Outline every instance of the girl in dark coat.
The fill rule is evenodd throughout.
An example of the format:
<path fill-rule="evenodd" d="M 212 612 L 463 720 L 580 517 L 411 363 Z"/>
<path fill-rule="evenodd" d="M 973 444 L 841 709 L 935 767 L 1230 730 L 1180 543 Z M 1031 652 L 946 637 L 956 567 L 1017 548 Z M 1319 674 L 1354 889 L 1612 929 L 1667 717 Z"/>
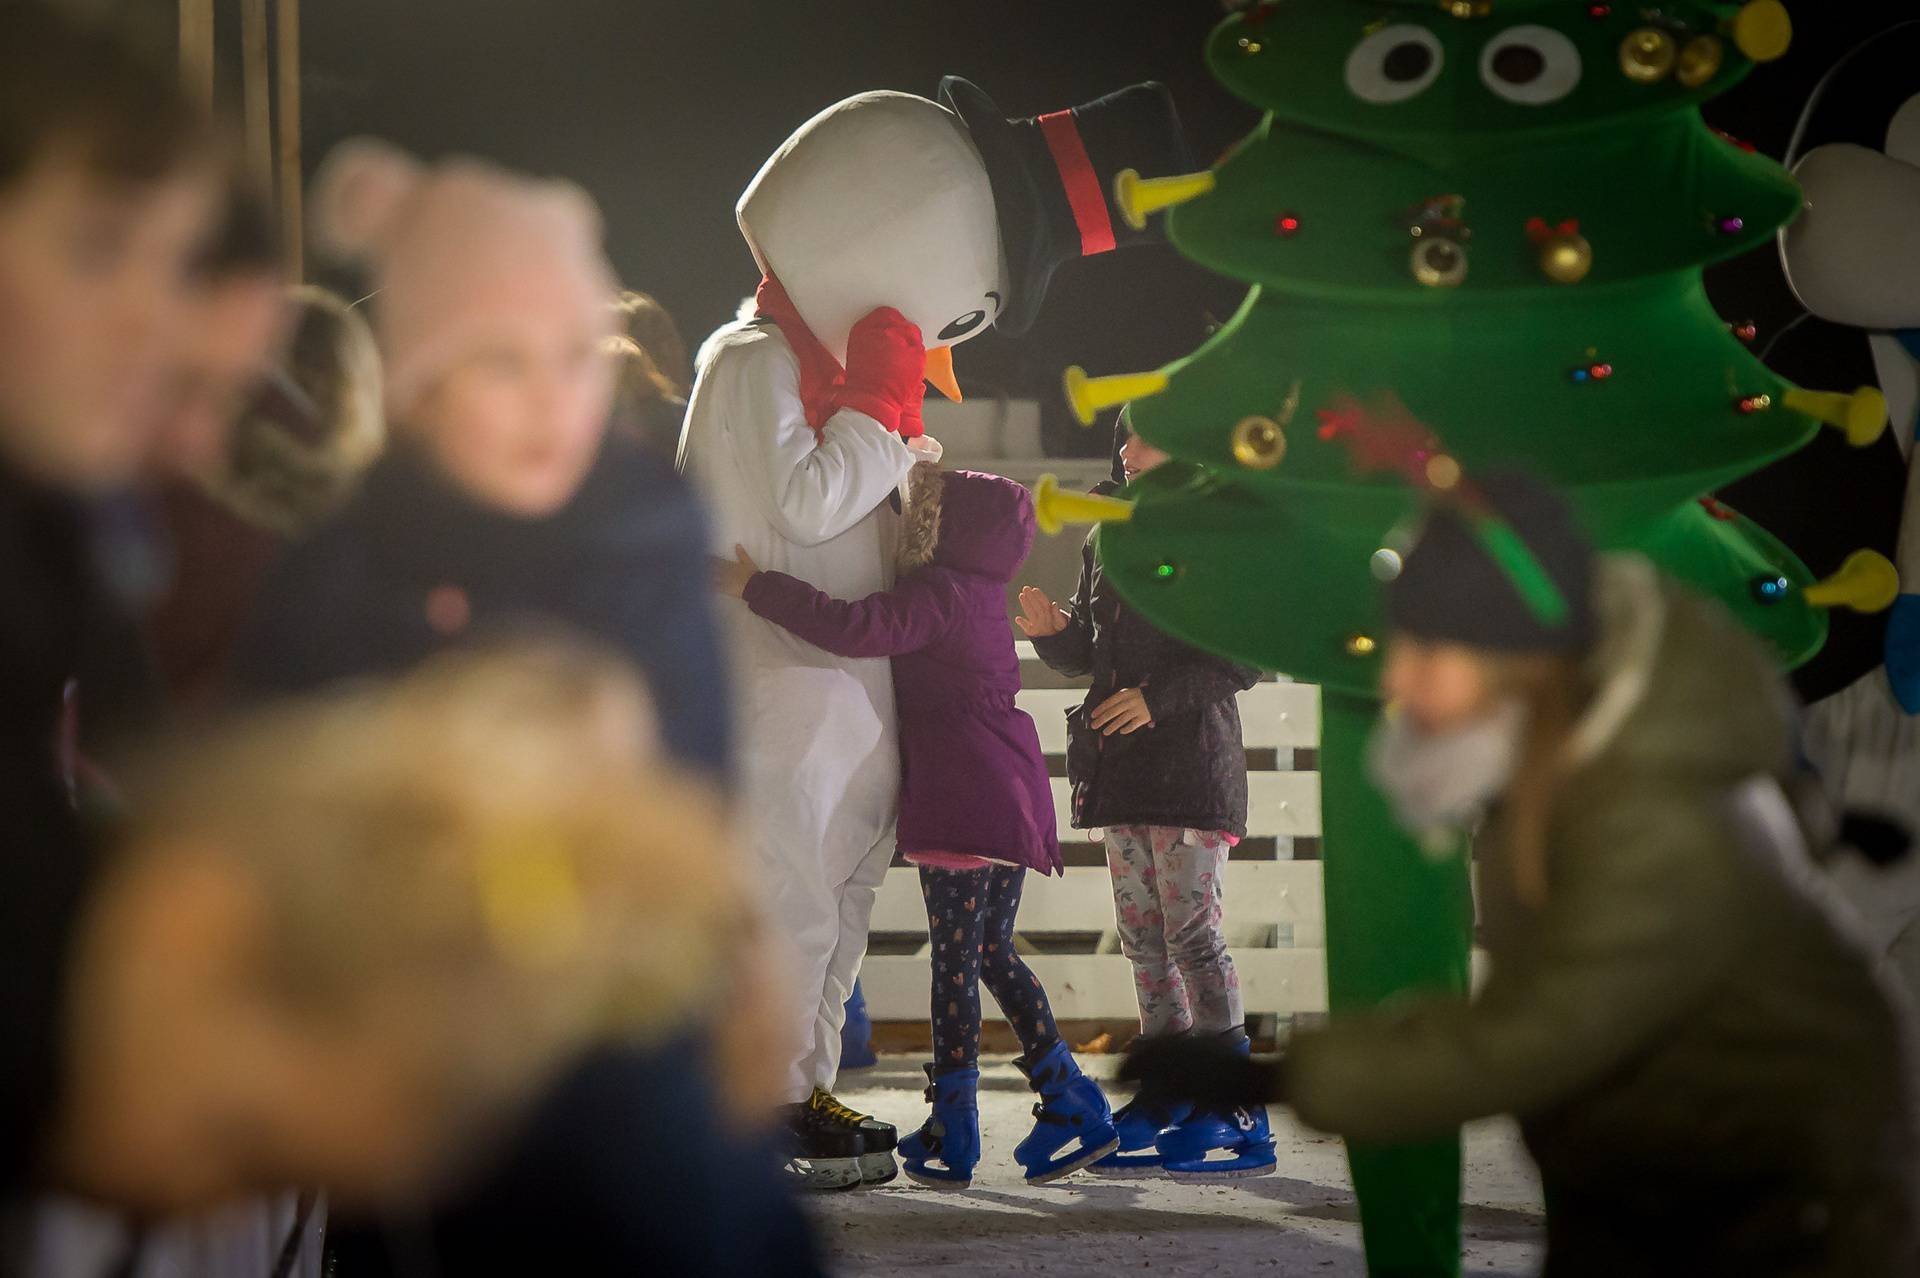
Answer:
<path fill-rule="evenodd" d="M 1020 624 L 1042 661 L 1066 676 L 1093 676 L 1085 702 L 1070 714 L 1068 767 L 1075 828 L 1103 829 L 1122 949 L 1134 965 L 1143 1036 L 1163 1037 L 1192 1033 L 1246 1043 L 1241 989 L 1224 934 L 1222 879 L 1231 846 L 1246 834 L 1247 770 L 1236 695 L 1258 681 L 1258 671 L 1199 651 L 1154 627 L 1124 602 L 1105 577 L 1091 537 L 1071 607 L 1063 610 L 1036 587 L 1022 588 Z M 1177 1177 L 1260 1174 L 1276 1165 L 1263 1116 L 1207 1115 L 1136 1101 L 1117 1116 L 1122 1150 L 1093 1169 L 1108 1175 L 1144 1174 L 1164 1166 Z M 1116 431 L 1112 491 L 1167 457 L 1130 433 L 1123 414 Z M 1204 1163 L 1209 1149 L 1228 1149 L 1230 1158 Z"/>
<path fill-rule="evenodd" d="M 1048 775 L 1034 724 L 1015 704 L 1020 672 L 1005 614 L 1004 590 L 1031 547 L 1036 521 L 1026 490 L 1005 478 L 920 464 L 910 475 L 900 580 L 894 588 L 857 601 L 837 600 L 786 574 L 759 571 L 741 548 L 736 563 L 719 565 L 722 588 L 739 595 L 756 614 L 836 655 L 892 658 L 902 760 L 897 847 L 919 870 L 932 941 L 934 1062 L 927 1067 L 934 1115 L 900 1147 L 910 1178 L 935 1186 L 966 1187 L 979 1154 L 976 1094 L 980 1021 L 978 983 L 985 982 L 1023 1042 L 1021 1067 L 1042 1097 L 1037 1128 L 1015 1153 L 1033 1184 L 1058 1179 L 1110 1153 L 1116 1144 L 1108 1106 L 1097 1085 L 1082 1074 L 1059 1034 L 1039 981 L 1014 952 L 1013 933 L 1025 870 L 1057 873 L 1062 869 Z"/>
<path fill-rule="evenodd" d="M 623 655 L 646 680 L 665 749 L 710 778 L 725 770 L 729 713 L 723 665 L 705 578 L 706 534 L 701 509 L 667 462 L 608 432 L 616 366 L 606 351 L 616 284 L 601 249 L 597 211 L 576 187 L 510 175 L 473 160 L 423 167 L 377 143 L 347 144 L 324 167 L 313 199 L 324 236 L 377 268 L 376 322 L 393 445 L 346 507 L 291 552 L 264 589 L 255 630 L 236 656 L 235 675 L 254 690 L 290 691 L 407 668 L 436 652 L 529 624 L 573 627 Z M 630 1273 L 643 1254 L 675 1273 L 812 1276 L 818 1272 L 797 1209 L 765 1174 L 774 1156 L 719 1121 L 701 1122 L 707 1156 L 688 1161 L 655 1117 L 706 1095 L 707 1060 L 675 1049 L 656 1048 L 580 1060 L 531 1122 L 504 1146 L 500 1171 L 425 1222 L 358 1223 L 328 1233 L 343 1278 L 380 1278 L 425 1264 L 453 1273 L 559 1255 L 566 1273 Z M 725 1245 L 731 1261 L 682 1262 L 657 1250 L 664 1236 Z M 565 1185 L 572 1211 L 557 1214 L 548 1190 Z M 733 1087 L 713 1104 L 748 1109 Z"/>
<path fill-rule="evenodd" d="M 567 624 L 609 643 L 648 677 L 664 742 L 677 758 L 717 777 L 725 767 L 727 714 L 719 649 L 699 572 L 705 551 L 702 513 L 670 468 L 637 445 L 610 438 L 575 496 L 556 513 L 530 521 L 502 511 L 457 486 L 418 445 L 402 443 L 369 472 L 362 490 L 334 520 L 292 550 L 272 575 L 260 601 L 257 625 L 236 662 L 239 681 L 256 691 L 303 691 L 343 678 L 405 670 L 436 651 L 503 628 L 545 621 Z"/>
<path fill-rule="evenodd" d="M 234 665 L 237 682 L 252 691 L 301 691 L 343 678 L 404 670 L 441 648 L 534 620 L 581 630 L 628 657 L 649 682 L 664 743 L 676 758 L 716 777 L 725 769 L 729 713 L 719 642 L 703 579 L 704 517 L 668 463 L 607 429 L 615 391 L 613 359 L 605 353 L 615 283 L 600 249 L 598 215 L 581 192 L 557 183 L 533 183 L 462 161 L 423 171 L 403 157 L 365 142 L 344 148 L 320 186 L 324 224 L 343 249 L 373 260 L 382 286 L 375 307 L 394 445 L 344 510 L 292 550 L 269 580 Z"/>

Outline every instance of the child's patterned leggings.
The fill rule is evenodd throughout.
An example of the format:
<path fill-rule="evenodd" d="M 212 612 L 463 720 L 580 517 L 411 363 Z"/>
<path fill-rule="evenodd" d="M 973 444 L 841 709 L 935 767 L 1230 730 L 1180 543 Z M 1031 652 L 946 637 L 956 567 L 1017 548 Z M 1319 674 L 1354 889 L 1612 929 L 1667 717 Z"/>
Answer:
<path fill-rule="evenodd" d="M 1142 1033 L 1151 1036 L 1197 1032 L 1207 1036 L 1243 1030 L 1244 1018 L 1239 978 L 1224 938 L 1221 874 L 1230 846 L 1224 835 L 1158 826 L 1116 826 L 1105 829 L 1105 847 L 1115 895 L 1117 928 L 1122 949 L 1134 966 Z"/>
<path fill-rule="evenodd" d="M 931 1019 L 936 1074 L 972 1067 L 978 1062 L 981 1016 L 979 985 L 984 982 L 1021 1041 L 1029 1059 L 1036 1059 L 1060 1038 L 1047 998 L 1037 977 L 1014 952 L 1013 935 L 1025 870 L 1006 866 L 961 871 L 921 867 L 918 872 L 928 915 L 932 957 Z"/>

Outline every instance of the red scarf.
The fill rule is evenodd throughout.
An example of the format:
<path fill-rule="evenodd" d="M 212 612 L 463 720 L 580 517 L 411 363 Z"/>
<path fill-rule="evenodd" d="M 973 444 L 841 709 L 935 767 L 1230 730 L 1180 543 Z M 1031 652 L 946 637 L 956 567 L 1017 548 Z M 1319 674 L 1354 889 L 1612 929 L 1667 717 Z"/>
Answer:
<path fill-rule="evenodd" d="M 756 292 L 756 314 L 778 325 L 797 359 L 799 367 L 799 391 L 806 420 L 816 433 L 822 431 L 826 422 L 839 407 L 838 394 L 845 375 L 844 369 L 805 324 L 783 287 L 776 278 L 769 274 L 764 276 Z"/>

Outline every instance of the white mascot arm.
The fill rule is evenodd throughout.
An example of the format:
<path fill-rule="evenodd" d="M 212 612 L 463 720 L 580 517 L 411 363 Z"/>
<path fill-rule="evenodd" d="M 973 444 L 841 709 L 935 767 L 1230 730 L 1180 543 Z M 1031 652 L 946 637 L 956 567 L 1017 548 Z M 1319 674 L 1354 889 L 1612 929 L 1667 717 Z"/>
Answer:
<path fill-rule="evenodd" d="M 915 458 L 898 437 L 867 416 L 845 408 L 833 415 L 818 436 L 807 422 L 799 394 L 797 367 L 780 344 L 763 340 L 729 358 L 727 433 L 739 474 L 770 524 L 787 540 L 809 547 L 842 535 L 877 508 L 904 479 Z"/>

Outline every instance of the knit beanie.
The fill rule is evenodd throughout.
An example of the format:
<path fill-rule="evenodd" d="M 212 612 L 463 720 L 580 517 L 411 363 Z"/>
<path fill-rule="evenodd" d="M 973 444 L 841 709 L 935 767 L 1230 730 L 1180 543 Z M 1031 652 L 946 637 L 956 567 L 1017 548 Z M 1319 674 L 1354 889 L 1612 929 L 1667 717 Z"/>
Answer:
<path fill-rule="evenodd" d="M 1476 481 L 1472 504 L 1451 497 L 1435 503 L 1387 591 L 1386 608 L 1391 628 L 1417 638 L 1509 653 L 1545 652 L 1579 654 L 1589 650 L 1597 635 L 1591 598 L 1596 554 L 1565 501 L 1550 487 L 1526 476 L 1509 472 L 1488 474 Z M 1508 563 L 1496 555 L 1496 545 L 1506 546 Z M 1511 559 L 1519 555 L 1518 573 Z"/>
<path fill-rule="evenodd" d="M 313 200 L 317 236 L 325 247 L 346 260 L 362 262 L 373 271 L 375 328 L 385 363 L 387 415 L 401 421 L 431 386 L 482 342 L 498 334 L 583 326 L 596 339 L 613 335 L 617 319 L 610 307 L 619 285 L 602 249 L 600 215 L 590 196 L 572 183 L 526 177 L 475 159 L 454 158 L 428 166 L 382 142 L 359 138 L 342 144 L 328 156 L 316 181 Z"/>

